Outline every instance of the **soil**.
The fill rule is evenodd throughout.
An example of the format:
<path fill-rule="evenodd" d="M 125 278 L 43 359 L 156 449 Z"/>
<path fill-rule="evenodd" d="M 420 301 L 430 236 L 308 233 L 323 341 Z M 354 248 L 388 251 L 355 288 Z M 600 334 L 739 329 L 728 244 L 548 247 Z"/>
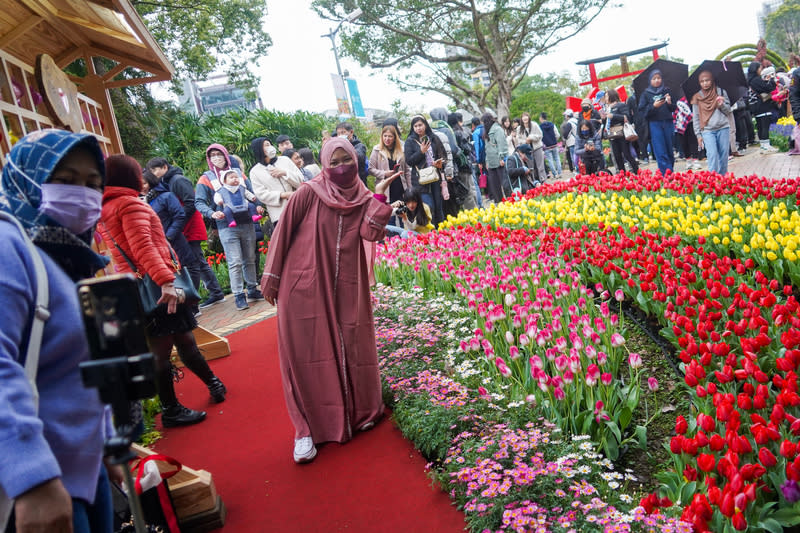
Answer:
<path fill-rule="evenodd" d="M 648 493 L 656 490 L 659 484 L 656 475 L 671 467 L 671 455 L 668 448 L 670 438 L 674 435 L 675 420 L 678 414 L 689 414 L 691 407 L 690 398 L 682 381 L 682 377 L 676 367 L 667 342 L 659 337 L 654 326 L 627 315 L 625 319 L 625 330 L 626 346 L 630 352 L 637 352 L 643 357 L 643 391 L 648 397 L 648 408 L 653 410 L 652 396 L 647 390 L 646 381 L 651 376 L 656 378 L 659 384 L 656 396 L 658 414 L 647 427 L 647 450 L 636 447 L 629 448 L 616 463 L 617 471 L 631 469 L 641 485 L 641 491 Z M 644 423 L 646 415 L 644 401 L 641 401 L 631 426 Z"/>

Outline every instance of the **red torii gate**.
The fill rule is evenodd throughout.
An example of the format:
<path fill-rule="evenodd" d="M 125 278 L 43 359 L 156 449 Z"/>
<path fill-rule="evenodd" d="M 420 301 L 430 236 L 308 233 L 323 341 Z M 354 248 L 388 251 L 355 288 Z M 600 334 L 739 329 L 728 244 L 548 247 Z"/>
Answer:
<path fill-rule="evenodd" d="M 639 75 L 644 70 L 628 71 L 627 57 L 651 52 L 654 60 L 659 59 L 658 50 L 667 46 L 668 42 L 662 42 L 653 45 L 613 55 L 576 62 L 577 65 L 588 66 L 590 76 L 590 80 L 579 84 L 581 86 L 592 86 L 593 90 L 589 94 L 596 93 L 599 88 L 600 83 L 622 78 Z M 622 73 L 615 75 L 602 78 L 598 78 L 595 64 L 614 60 L 620 59 Z M 576 111 L 580 109 L 580 98 L 571 97 L 567 97 L 567 107 Z"/>

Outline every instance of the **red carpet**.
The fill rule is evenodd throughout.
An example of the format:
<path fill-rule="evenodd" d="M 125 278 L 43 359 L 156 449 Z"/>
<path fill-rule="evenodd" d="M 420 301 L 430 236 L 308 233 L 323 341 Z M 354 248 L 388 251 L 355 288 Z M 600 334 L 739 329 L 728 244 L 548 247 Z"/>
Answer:
<path fill-rule="evenodd" d="M 225 383 L 229 391 L 226 403 L 209 405 L 207 388 L 187 369 L 185 379 L 175 385 L 180 401 L 189 407 L 208 411 L 207 420 L 195 426 L 162 430 L 164 437 L 154 445 L 156 450 L 174 457 L 190 467 L 210 471 L 228 512 L 224 532 L 257 532 L 328 533 L 337 531 L 402 533 L 425 532 L 446 533 L 464 531 L 464 516 L 452 506 L 448 497 L 438 489 L 434 489 L 423 470 L 425 461 L 387 417 L 372 430 L 359 434 L 346 445 L 328 444 L 319 447 L 316 461 L 306 465 L 297 465 L 292 461 L 293 431 L 283 400 L 277 353 L 277 319 L 272 318 L 229 336 L 232 356 L 209 362 L 213 370 Z"/>

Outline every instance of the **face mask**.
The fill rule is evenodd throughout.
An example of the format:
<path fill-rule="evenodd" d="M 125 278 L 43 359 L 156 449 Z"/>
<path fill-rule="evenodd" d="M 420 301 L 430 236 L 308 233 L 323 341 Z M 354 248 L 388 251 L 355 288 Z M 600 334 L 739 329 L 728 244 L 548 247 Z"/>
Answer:
<path fill-rule="evenodd" d="M 41 186 L 42 190 L 42 199 L 39 211 L 53 219 L 64 227 L 77 235 L 81 234 L 93 227 L 100 218 L 102 203 L 102 192 L 85 186 L 53 183 L 46 183 Z"/>
<path fill-rule="evenodd" d="M 340 165 L 334 168 L 328 169 L 328 175 L 333 183 L 339 186 L 346 186 L 352 183 L 356 179 L 357 173 L 357 165 L 354 163 L 346 165 Z"/>
<path fill-rule="evenodd" d="M 214 156 L 210 157 L 210 160 L 213 165 L 220 169 L 224 168 L 225 166 L 226 161 L 224 156 L 218 155 L 220 156 Z"/>
<path fill-rule="evenodd" d="M 582 110 L 585 112 L 590 110 L 592 108 L 589 106 L 582 106 Z"/>
<path fill-rule="evenodd" d="M 265 154 L 268 160 L 272 160 L 276 156 L 277 152 L 276 148 L 274 146 L 270 146 L 265 149 Z"/>

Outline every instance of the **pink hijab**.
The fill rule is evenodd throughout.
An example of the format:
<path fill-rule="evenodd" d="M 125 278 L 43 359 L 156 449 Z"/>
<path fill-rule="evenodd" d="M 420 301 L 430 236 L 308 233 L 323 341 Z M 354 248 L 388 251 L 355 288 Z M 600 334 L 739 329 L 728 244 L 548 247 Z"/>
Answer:
<path fill-rule="evenodd" d="M 324 204 L 335 210 L 344 211 L 350 211 L 366 203 L 373 197 L 373 193 L 362 183 L 356 172 L 350 185 L 343 187 L 336 185 L 329 179 L 328 174 L 333 153 L 336 149 L 341 148 L 351 155 L 357 166 L 357 155 L 351 143 L 344 137 L 333 137 L 323 145 L 320 156 L 323 169 L 319 175 L 307 183 Z"/>

